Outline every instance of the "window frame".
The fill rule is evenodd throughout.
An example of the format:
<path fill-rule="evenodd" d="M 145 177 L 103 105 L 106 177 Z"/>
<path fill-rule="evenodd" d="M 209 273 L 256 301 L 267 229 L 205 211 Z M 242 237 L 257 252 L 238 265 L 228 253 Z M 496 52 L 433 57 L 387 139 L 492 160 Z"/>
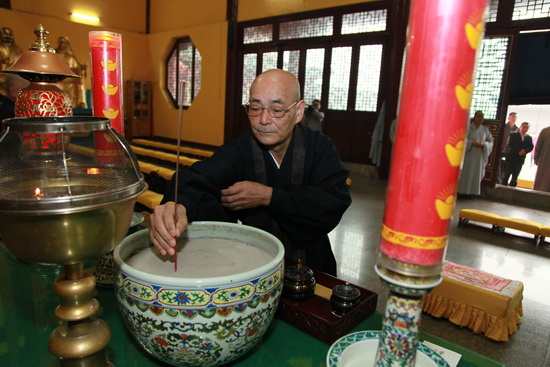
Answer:
<path fill-rule="evenodd" d="M 192 46 L 191 69 L 191 85 L 187 88 L 192 92 L 191 94 L 190 103 L 183 103 L 182 109 L 188 109 L 191 105 L 196 96 L 200 90 L 200 80 L 199 83 L 199 89 L 196 91 L 197 79 L 196 81 L 197 72 L 197 68 L 202 69 L 202 67 L 196 64 L 197 58 L 197 54 L 200 59 L 200 63 L 202 64 L 202 58 L 198 50 L 189 36 L 176 38 L 165 60 L 164 59 L 165 65 L 165 83 L 164 88 L 167 93 L 174 108 L 178 109 L 180 106 L 178 102 L 182 96 L 180 96 L 181 86 L 177 82 L 175 90 L 177 96 L 173 96 L 170 86 L 172 82 L 170 79 L 170 70 L 171 66 L 170 64 L 173 59 L 174 54 L 176 54 L 176 66 L 180 59 L 178 53 L 181 44 L 188 43 Z M 180 68 L 176 68 L 177 73 L 176 76 L 176 81 L 180 80 L 179 72 Z"/>
<path fill-rule="evenodd" d="M 381 44 L 383 48 L 380 70 L 380 79 L 377 97 L 377 105 L 380 104 L 383 87 L 382 82 L 384 70 L 384 58 L 386 54 L 387 38 L 389 33 L 388 29 L 391 25 L 390 21 L 392 14 L 392 9 L 389 2 L 382 1 L 367 5 L 338 7 L 338 13 L 331 9 L 327 9 L 309 12 L 242 22 L 238 22 L 238 41 L 242 55 L 254 53 L 258 54 L 256 76 L 262 72 L 262 54 L 269 51 L 278 53 L 277 68 L 283 68 L 283 56 L 285 51 L 300 51 L 300 57 L 298 78 L 303 92 L 305 80 L 305 64 L 307 49 L 325 48 L 322 93 L 315 98 L 323 101 L 323 105 L 327 110 L 330 90 L 330 64 L 332 60 L 332 48 L 352 46 L 351 72 L 348 98 L 346 111 L 361 113 L 373 113 L 377 111 L 369 111 L 355 110 L 356 102 L 359 53 L 360 46 Z M 279 39 L 280 24 L 314 18 L 319 18 L 324 16 L 333 16 L 333 34 L 329 36 L 320 36 L 305 38 Z M 386 10 L 386 30 L 372 32 L 341 34 L 342 26 L 343 15 L 357 12 L 376 11 L 379 10 Z M 244 36 L 246 28 L 266 25 L 272 23 L 272 40 L 258 43 L 244 43 Z M 242 57 L 237 63 L 242 73 L 244 67 Z"/>

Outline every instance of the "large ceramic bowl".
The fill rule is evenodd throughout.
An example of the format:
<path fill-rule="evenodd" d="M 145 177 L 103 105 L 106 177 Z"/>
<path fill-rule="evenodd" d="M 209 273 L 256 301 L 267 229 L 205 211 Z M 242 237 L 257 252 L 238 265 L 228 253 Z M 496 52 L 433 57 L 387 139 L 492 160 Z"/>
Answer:
<path fill-rule="evenodd" d="M 217 222 L 194 222 L 188 228 L 177 242 L 203 238 L 217 238 L 240 241 L 253 245 L 272 255 L 272 260 L 254 269 L 225 276 L 207 277 L 188 277 L 162 276 L 142 271 L 129 264 L 127 259 L 141 250 L 151 246 L 148 230 L 139 231 L 125 238 L 114 250 L 114 257 L 116 273 L 115 289 L 119 306 L 126 324 L 135 338 L 151 355 L 164 362 L 177 366 L 189 367 L 200 366 L 208 367 L 225 364 L 243 355 L 255 345 L 266 331 L 275 313 L 282 291 L 284 247 L 278 239 L 268 233 L 249 226 Z M 180 256 L 185 254 L 185 248 Z"/>

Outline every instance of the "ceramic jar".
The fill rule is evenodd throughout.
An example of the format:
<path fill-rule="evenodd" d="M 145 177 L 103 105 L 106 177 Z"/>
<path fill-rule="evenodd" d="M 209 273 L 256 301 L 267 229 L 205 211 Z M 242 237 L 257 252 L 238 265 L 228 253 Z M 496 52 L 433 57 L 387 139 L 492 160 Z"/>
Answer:
<path fill-rule="evenodd" d="M 295 301 L 305 300 L 313 296 L 316 283 L 312 269 L 302 265 L 300 259 L 296 265 L 288 266 L 285 271 L 284 284 L 284 297 Z"/>
<path fill-rule="evenodd" d="M 340 317 L 344 315 L 349 311 L 355 307 L 360 301 L 360 290 L 347 282 L 344 284 L 340 284 L 335 286 L 332 290 L 332 294 L 330 299 L 331 311 L 334 314 Z"/>
<path fill-rule="evenodd" d="M 266 264 L 254 269 L 236 274 L 206 278 L 188 278 L 154 275 L 132 267 L 125 260 L 143 248 L 151 246 L 149 239 L 149 230 L 139 231 L 125 238 L 114 250 L 116 275 L 114 288 L 123 318 L 133 336 L 144 349 L 159 360 L 175 366 L 190 367 L 209 367 L 227 364 L 249 351 L 262 337 L 273 318 L 281 296 L 284 267 L 284 247 L 278 239 L 268 233 L 252 227 L 229 223 L 213 222 L 193 222 L 178 240 L 185 238 L 220 238 L 250 243 L 272 255 L 272 259 Z"/>

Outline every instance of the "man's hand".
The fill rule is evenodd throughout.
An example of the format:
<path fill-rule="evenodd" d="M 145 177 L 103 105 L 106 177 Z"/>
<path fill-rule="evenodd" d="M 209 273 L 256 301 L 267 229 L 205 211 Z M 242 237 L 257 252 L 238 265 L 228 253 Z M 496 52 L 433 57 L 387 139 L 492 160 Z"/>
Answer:
<path fill-rule="evenodd" d="M 271 200 L 272 192 L 272 188 L 256 182 L 246 181 L 242 181 L 234 184 L 226 189 L 221 190 L 221 204 L 226 208 L 232 210 L 240 210 L 258 207 L 261 206 L 268 206 Z"/>
<path fill-rule="evenodd" d="M 168 203 L 155 207 L 154 211 L 150 218 L 149 228 L 150 232 L 150 240 L 160 252 L 163 255 L 173 255 L 175 251 L 174 248 L 176 245 L 176 239 L 186 230 L 188 223 L 185 206 L 171 202 Z"/>

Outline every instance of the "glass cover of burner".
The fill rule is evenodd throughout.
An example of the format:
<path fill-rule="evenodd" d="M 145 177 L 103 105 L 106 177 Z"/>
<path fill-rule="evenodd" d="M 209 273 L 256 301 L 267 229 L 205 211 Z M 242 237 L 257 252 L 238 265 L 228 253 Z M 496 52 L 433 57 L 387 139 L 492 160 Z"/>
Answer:
<path fill-rule="evenodd" d="M 7 119 L 3 121 L 0 139 L 0 212 L 64 212 L 103 205 L 132 196 L 136 196 L 144 190 L 144 179 L 135 156 L 122 136 L 110 127 L 109 119 L 94 117 L 61 116 L 63 117 L 36 117 Z"/>

